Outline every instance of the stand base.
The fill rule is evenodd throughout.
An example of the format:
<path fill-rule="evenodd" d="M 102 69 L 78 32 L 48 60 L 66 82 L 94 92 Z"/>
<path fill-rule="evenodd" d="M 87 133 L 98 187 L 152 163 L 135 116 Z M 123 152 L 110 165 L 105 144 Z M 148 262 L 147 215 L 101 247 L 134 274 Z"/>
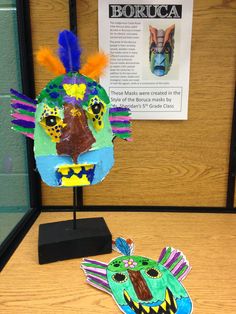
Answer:
<path fill-rule="evenodd" d="M 39 227 L 39 237 L 38 248 L 39 264 L 44 264 L 69 259 L 111 253 L 112 249 L 112 236 L 103 218 L 99 217 L 100 218 L 92 218 L 80 219 L 76 221 L 76 229 L 73 229 L 73 220 L 64 221 L 52 223 L 42 224 Z"/>

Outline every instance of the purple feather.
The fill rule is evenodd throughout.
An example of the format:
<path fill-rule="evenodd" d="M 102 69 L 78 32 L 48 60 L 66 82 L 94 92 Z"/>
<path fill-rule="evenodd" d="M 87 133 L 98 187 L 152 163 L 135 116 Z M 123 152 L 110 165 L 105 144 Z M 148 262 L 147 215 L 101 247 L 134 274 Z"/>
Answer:
<path fill-rule="evenodd" d="M 158 263 L 159 261 L 160 263 L 163 258 L 167 250 L 168 249 L 164 248 L 163 249 L 159 258 Z"/>
<path fill-rule="evenodd" d="M 177 260 L 181 253 L 180 252 L 176 252 L 173 257 L 169 260 L 167 260 L 167 263 L 165 265 L 166 268 L 168 268 Z"/>
<path fill-rule="evenodd" d="M 123 123 L 126 124 L 130 124 L 130 121 L 122 120 L 116 121 L 118 120 L 113 121 L 111 118 L 110 121 L 111 125 L 114 125 L 122 123 L 123 125 Z"/>
<path fill-rule="evenodd" d="M 172 270 L 173 275 L 176 276 L 187 264 L 188 263 L 184 262 L 179 265 L 181 266 L 177 266 L 179 267 L 173 272 Z"/>
<path fill-rule="evenodd" d="M 88 278 L 91 279 L 97 283 L 100 284 L 105 287 L 109 288 L 109 285 L 107 281 L 95 276 L 91 275 L 87 275 Z"/>
<path fill-rule="evenodd" d="M 35 123 L 23 120 L 12 120 L 11 122 L 16 125 L 26 128 L 33 128 L 35 127 Z"/>
<path fill-rule="evenodd" d="M 28 102 L 32 104 L 35 104 L 36 106 L 37 102 L 37 101 L 34 100 L 25 95 L 24 95 L 17 91 L 13 89 L 10 89 L 11 94 L 19 98 Z"/>
<path fill-rule="evenodd" d="M 58 51 L 60 59 L 62 62 L 66 70 L 66 72 L 77 72 L 80 68 L 80 62 L 81 48 L 78 42 L 78 41 L 77 37 L 73 34 L 73 32 L 67 30 L 63 30 L 65 31 L 60 32 L 58 40 L 58 42 L 60 46 Z"/>
<path fill-rule="evenodd" d="M 131 110 L 127 108 L 117 107 L 113 107 L 115 108 L 110 108 L 109 112 L 111 113 L 116 112 L 128 112 Z"/>
<path fill-rule="evenodd" d="M 99 268 L 92 268 L 84 266 L 83 265 L 83 269 L 87 272 L 85 273 L 90 272 L 94 274 L 100 275 L 104 277 L 106 277 L 106 271 L 104 270 L 101 271 Z"/>
<path fill-rule="evenodd" d="M 131 133 L 131 130 L 126 130 L 128 129 L 122 130 L 115 130 L 112 128 L 113 133 L 118 134 Z"/>
<path fill-rule="evenodd" d="M 91 263 L 101 266 L 107 267 L 108 265 L 109 264 L 105 263 L 95 260 L 85 258 L 84 261 L 84 262 Z"/>
<path fill-rule="evenodd" d="M 21 109 L 25 110 L 29 112 L 35 112 L 36 110 L 37 109 L 30 106 L 21 104 L 22 103 L 12 103 L 11 106 L 15 109 Z"/>

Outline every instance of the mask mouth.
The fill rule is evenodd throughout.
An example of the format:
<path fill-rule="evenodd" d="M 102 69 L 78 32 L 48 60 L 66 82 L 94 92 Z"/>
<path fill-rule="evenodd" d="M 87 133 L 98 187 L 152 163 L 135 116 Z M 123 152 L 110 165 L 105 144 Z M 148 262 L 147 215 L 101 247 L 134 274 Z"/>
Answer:
<path fill-rule="evenodd" d="M 154 71 L 155 70 L 165 71 L 165 66 L 155 65 L 154 67 Z"/>
<path fill-rule="evenodd" d="M 133 301 L 126 290 L 124 290 L 124 296 L 125 300 L 131 309 L 137 314 L 141 313 L 144 314 L 173 314 L 177 312 L 177 304 L 173 295 L 171 291 L 170 291 L 168 287 L 165 292 L 165 299 L 160 305 L 156 306 L 147 306 L 143 304 Z"/>
<path fill-rule="evenodd" d="M 74 186 L 84 186 L 92 184 L 92 183 L 94 176 L 95 168 L 95 164 L 65 164 L 61 166 L 59 166 L 56 170 L 56 176 L 58 183 L 59 186 L 65 186 L 69 187 Z"/>

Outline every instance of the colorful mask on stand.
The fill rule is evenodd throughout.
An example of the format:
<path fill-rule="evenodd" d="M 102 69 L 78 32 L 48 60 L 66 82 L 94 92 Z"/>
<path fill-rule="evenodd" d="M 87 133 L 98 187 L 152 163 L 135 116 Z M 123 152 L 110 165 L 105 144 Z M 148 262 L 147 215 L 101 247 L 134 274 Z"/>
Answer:
<path fill-rule="evenodd" d="M 173 60 L 174 46 L 174 37 L 175 25 L 169 27 L 164 31 L 163 29 L 159 29 L 149 26 L 150 37 L 149 56 L 149 60 L 150 64 L 151 72 L 157 76 L 161 76 L 166 75 L 169 71 Z"/>
<path fill-rule="evenodd" d="M 94 80 L 100 76 L 108 61 L 106 56 L 102 53 L 98 53 L 88 59 L 86 64 L 81 68 L 80 61 L 81 50 L 76 37 L 72 32 L 65 30 L 59 34 L 59 58 L 53 54 L 49 48 L 41 48 L 37 55 L 37 61 L 58 76 L 47 84 L 35 100 L 31 99 L 15 90 L 11 90 L 12 97 L 11 104 L 13 108 L 13 129 L 20 132 L 26 136 L 34 139 L 34 149 L 36 164 L 43 181 L 50 186 L 83 186 L 95 184 L 103 180 L 114 164 L 113 140 L 116 136 L 129 141 L 131 140 L 131 133 L 130 112 L 127 108 L 112 107 L 108 95 L 101 85 Z"/>
<path fill-rule="evenodd" d="M 163 249 L 162 253 L 157 261 L 141 256 L 133 256 L 134 245 L 132 241 L 121 238 L 116 238 L 113 249 L 124 255 L 111 260 L 109 264 L 89 259 L 84 259 L 82 266 L 89 284 L 112 295 L 120 309 L 123 313 L 132 314 L 190 314 L 192 311 L 192 302 L 187 292 L 181 283 L 191 269 L 185 257 L 181 252 L 169 247 Z"/>

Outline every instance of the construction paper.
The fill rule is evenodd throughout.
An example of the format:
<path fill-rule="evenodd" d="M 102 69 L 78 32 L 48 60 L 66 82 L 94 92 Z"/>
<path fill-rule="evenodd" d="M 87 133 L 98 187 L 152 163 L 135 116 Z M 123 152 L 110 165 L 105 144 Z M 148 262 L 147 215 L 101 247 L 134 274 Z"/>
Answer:
<path fill-rule="evenodd" d="M 108 264 L 95 260 L 85 258 L 81 266 L 84 271 L 89 284 L 98 289 L 108 293 L 113 297 L 119 308 L 123 313 L 132 314 L 188 314 L 192 313 L 192 302 L 186 290 L 182 285 L 182 281 L 187 275 L 191 268 L 185 256 L 179 251 L 171 247 L 167 247 L 163 249 L 157 261 L 146 257 L 133 255 L 134 251 L 134 245 L 132 239 L 116 238 L 113 249 L 124 255 L 112 259 Z"/>
<path fill-rule="evenodd" d="M 79 73 L 81 65 L 80 60 L 81 49 L 76 36 L 71 32 L 66 30 L 59 33 L 59 58 L 53 56 L 51 49 L 41 50 L 37 59 L 45 66 L 55 72 L 62 74 L 48 82 L 35 100 L 16 91 L 11 89 L 12 96 L 11 105 L 13 109 L 12 116 L 13 129 L 34 140 L 34 151 L 37 168 L 43 181 L 50 186 L 68 187 L 75 186 L 84 186 L 96 184 L 102 181 L 110 171 L 114 163 L 113 141 L 116 136 L 131 141 L 131 119 L 129 110 L 125 108 L 113 107 L 107 94 L 103 87 L 89 76 L 94 77 L 94 73 L 102 73 L 103 67 L 106 63 L 107 57 L 103 54 L 95 54 L 82 69 L 88 76 Z"/>

